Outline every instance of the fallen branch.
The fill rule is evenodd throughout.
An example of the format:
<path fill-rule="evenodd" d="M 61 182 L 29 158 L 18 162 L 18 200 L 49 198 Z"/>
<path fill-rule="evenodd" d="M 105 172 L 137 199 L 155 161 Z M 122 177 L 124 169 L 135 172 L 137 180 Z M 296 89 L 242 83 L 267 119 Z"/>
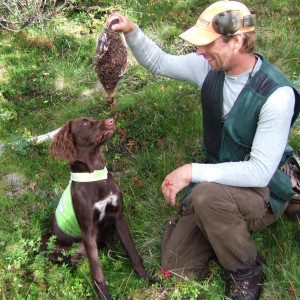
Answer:
<path fill-rule="evenodd" d="M 0 0 L 0 26 L 5 29 L 14 32 L 18 32 L 28 27 L 33 25 L 37 25 L 42 26 L 45 21 L 49 21 L 51 18 L 57 14 L 64 8 L 71 4 L 71 0 L 64 0 L 62 4 L 58 5 L 55 0 L 14 0 Z"/>
<path fill-rule="evenodd" d="M 34 143 L 38 144 L 52 139 L 56 133 L 61 129 L 59 128 L 45 134 L 34 137 L 27 139 L 18 141 L 5 144 L 0 144 L 0 155 L 2 155 L 5 147 L 10 146 L 14 146 L 25 142 L 26 143 Z"/>

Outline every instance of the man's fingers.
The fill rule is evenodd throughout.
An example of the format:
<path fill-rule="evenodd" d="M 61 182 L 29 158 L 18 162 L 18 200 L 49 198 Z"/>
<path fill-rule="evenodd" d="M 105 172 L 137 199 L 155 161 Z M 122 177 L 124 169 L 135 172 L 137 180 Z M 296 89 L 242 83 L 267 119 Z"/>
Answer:
<path fill-rule="evenodd" d="M 171 188 L 170 190 L 169 199 L 170 204 L 174 206 L 176 202 L 176 194 L 177 194 L 174 189 L 175 188 Z"/>
<path fill-rule="evenodd" d="M 162 192 L 164 196 L 164 197 L 170 204 L 175 205 L 176 199 L 176 191 L 175 187 L 171 185 L 167 185 L 163 184 L 162 188 Z"/>
<path fill-rule="evenodd" d="M 123 22 L 124 21 L 122 17 L 123 16 L 118 13 L 114 12 L 110 14 L 108 19 L 105 24 L 106 27 L 108 27 L 111 22 L 115 19 L 118 19 L 120 23 L 121 22 Z M 112 29 L 118 30 L 117 29 L 116 27 L 115 29 L 115 24 L 113 27 L 112 25 Z"/>

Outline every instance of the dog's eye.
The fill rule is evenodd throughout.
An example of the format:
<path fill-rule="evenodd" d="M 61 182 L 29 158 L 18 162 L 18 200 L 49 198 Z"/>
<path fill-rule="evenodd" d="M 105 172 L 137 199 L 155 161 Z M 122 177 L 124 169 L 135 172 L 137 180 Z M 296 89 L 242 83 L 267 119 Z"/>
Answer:
<path fill-rule="evenodd" d="M 88 126 L 89 125 L 89 121 L 87 120 L 83 120 L 82 124 L 84 125 L 82 126 Z"/>

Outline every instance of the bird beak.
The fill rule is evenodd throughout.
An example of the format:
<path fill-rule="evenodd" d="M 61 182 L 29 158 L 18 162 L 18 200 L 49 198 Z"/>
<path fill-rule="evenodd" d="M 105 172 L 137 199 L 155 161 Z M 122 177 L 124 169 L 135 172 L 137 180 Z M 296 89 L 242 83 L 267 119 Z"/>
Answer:
<path fill-rule="evenodd" d="M 114 101 L 115 91 L 111 91 L 113 92 L 109 92 L 105 95 L 107 95 L 107 100 L 108 104 L 112 104 Z"/>

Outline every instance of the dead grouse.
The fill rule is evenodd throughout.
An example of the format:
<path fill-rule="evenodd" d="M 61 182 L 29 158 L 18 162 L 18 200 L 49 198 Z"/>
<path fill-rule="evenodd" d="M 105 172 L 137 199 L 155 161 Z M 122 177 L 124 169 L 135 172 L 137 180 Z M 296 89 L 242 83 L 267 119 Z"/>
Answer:
<path fill-rule="evenodd" d="M 117 19 L 113 19 L 110 23 L 99 36 L 97 40 L 95 59 L 94 63 L 95 65 L 95 70 L 104 89 L 107 97 L 108 104 L 113 105 L 114 101 L 115 90 L 119 80 L 120 80 L 125 72 L 127 65 L 127 50 L 123 40 L 119 33 L 114 31 L 111 29 L 112 25 L 116 24 L 120 21 Z"/>

